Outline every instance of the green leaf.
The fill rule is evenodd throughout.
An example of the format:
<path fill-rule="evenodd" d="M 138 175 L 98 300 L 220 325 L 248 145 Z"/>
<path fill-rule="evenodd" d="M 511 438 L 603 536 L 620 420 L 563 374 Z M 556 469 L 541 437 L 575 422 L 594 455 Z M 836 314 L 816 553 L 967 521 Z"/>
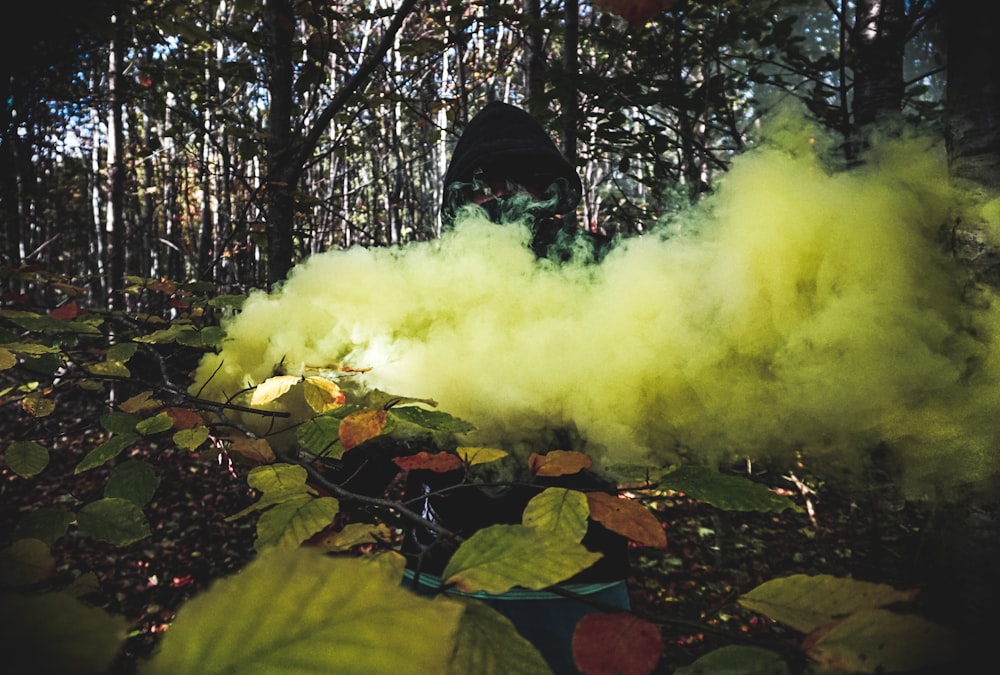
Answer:
<path fill-rule="evenodd" d="M 17 539 L 9 546 L 0 551 L 0 588 L 7 588 L 33 585 L 50 577 L 55 573 L 56 564 L 49 545 L 40 540 L 31 538 Z"/>
<path fill-rule="evenodd" d="M 172 417 L 167 412 L 161 412 L 154 416 L 144 419 L 137 423 L 135 427 L 136 431 L 145 436 L 152 435 L 166 431 L 173 428 L 174 422 Z"/>
<path fill-rule="evenodd" d="M 191 451 L 195 450 L 203 444 L 209 437 L 209 430 L 206 426 L 201 425 L 188 429 L 179 430 L 172 437 L 173 442 L 179 447 Z"/>
<path fill-rule="evenodd" d="M 115 457 L 135 442 L 137 438 L 136 434 L 128 433 L 116 435 L 111 437 L 88 453 L 80 462 L 74 470 L 74 474 L 78 474 L 102 465 Z"/>
<path fill-rule="evenodd" d="M 340 418 L 327 415 L 323 415 L 309 419 L 298 427 L 296 434 L 297 441 L 302 448 L 316 456 L 340 458 L 344 452 L 343 448 L 339 443 L 339 427 L 341 422 Z"/>
<path fill-rule="evenodd" d="M 460 622 L 456 640 L 455 650 L 448 667 L 447 675 L 551 675 L 552 671 L 536 647 L 523 637 L 507 617 L 479 600 L 462 599 L 465 610 Z"/>
<path fill-rule="evenodd" d="M 115 467 L 110 476 L 104 490 L 104 497 L 126 499 L 141 507 L 150 501 L 158 486 L 160 481 L 148 463 L 140 460 L 128 460 Z"/>
<path fill-rule="evenodd" d="M 561 537 L 576 543 L 581 542 L 588 528 L 588 519 L 590 511 L 586 495 L 578 491 L 561 488 L 550 487 L 531 499 L 527 505 L 522 516 L 522 524 L 536 529 L 550 536 Z"/>
<path fill-rule="evenodd" d="M 285 673 L 335 673 L 345 675 L 445 673 L 463 608 L 457 601 L 442 596 L 431 600 L 401 588 L 401 571 L 395 566 L 376 564 L 357 558 L 330 558 L 308 549 L 279 549 L 264 552 L 238 574 L 216 582 L 211 589 L 183 605 L 153 658 L 142 669 L 139 675 L 174 675 L 178 673 L 262 675 L 281 675 Z"/>
<path fill-rule="evenodd" d="M 770 650 L 754 646 L 728 645 L 708 653 L 689 665 L 676 670 L 674 675 L 791 675 L 791 670 L 780 654 Z"/>
<path fill-rule="evenodd" d="M 104 361 L 85 366 L 88 373 L 95 375 L 106 377 L 118 377 L 127 378 L 131 376 L 131 373 L 125 365 L 119 362 L 109 361 Z"/>
<path fill-rule="evenodd" d="M 563 581 L 589 567 L 603 556 L 599 553 L 593 553 L 581 545 L 563 538 L 550 536 L 534 528 L 521 525 L 494 525 L 477 531 L 456 550 L 442 574 L 446 584 L 453 585 L 463 592 L 483 591 L 493 594 L 503 593 L 516 586 L 539 590 Z"/>
<path fill-rule="evenodd" d="M 340 509 L 338 499 L 330 497 L 310 498 L 289 501 L 276 505 L 262 514 L 257 523 L 257 537 L 254 547 L 259 551 L 269 547 L 296 547 L 330 524 Z"/>
<path fill-rule="evenodd" d="M 35 343 L 25 343 L 17 342 L 15 343 L 7 343 L 3 345 L 4 348 L 16 354 L 23 356 L 40 356 L 44 354 L 59 354 L 61 350 L 57 347 Z"/>
<path fill-rule="evenodd" d="M 416 406 L 390 407 L 390 414 L 401 420 L 429 429 L 453 433 L 463 433 L 475 430 L 475 426 L 461 419 L 444 412 L 426 409 Z"/>
<path fill-rule="evenodd" d="M 254 467 L 247 476 L 247 482 L 250 487 L 263 492 L 296 486 L 305 484 L 308 475 L 304 467 L 296 465 L 279 463 Z"/>
<path fill-rule="evenodd" d="M 318 493 L 306 484 L 300 484 L 283 488 L 273 489 L 265 493 L 253 504 L 226 518 L 226 522 L 232 522 L 253 512 L 267 509 L 275 505 L 307 498 Z"/>
<path fill-rule="evenodd" d="M 790 499 L 776 494 L 765 486 L 739 476 L 724 475 L 712 469 L 690 465 L 684 465 L 662 476 L 659 482 L 659 488 L 683 493 L 693 498 L 724 510 L 740 511 L 780 512 L 786 509 L 803 510 Z"/>
<path fill-rule="evenodd" d="M 0 347 L 0 370 L 6 370 L 14 367 L 17 363 L 17 358 L 14 353 L 4 347 Z"/>
<path fill-rule="evenodd" d="M 112 433 L 124 434 L 134 432 L 137 423 L 142 419 L 139 415 L 121 412 L 110 412 L 99 417 L 102 428 Z"/>
<path fill-rule="evenodd" d="M 88 606 L 65 593 L 49 593 L 36 596 L 0 595 L 0 624 L 5 628 L 0 633 L 0 648 L 5 664 L 18 664 L 15 672 L 32 673 L 71 673 L 78 675 L 107 673 L 126 640 L 127 622 L 123 617 L 112 616 L 100 609 Z"/>
<path fill-rule="evenodd" d="M 126 342 L 113 345 L 107 350 L 106 360 L 124 364 L 132 358 L 138 349 L 138 345 L 132 342 Z"/>
<path fill-rule="evenodd" d="M 33 441 L 15 441 L 8 446 L 4 456 L 7 464 L 16 475 L 23 477 L 30 477 L 38 474 L 47 467 L 50 459 L 49 451 L 43 446 Z"/>
<path fill-rule="evenodd" d="M 88 504 L 81 508 L 76 516 L 80 533 L 112 544 L 122 546 L 138 541 L 150 535 L 150 530 L 141 509 L 129 500 L 118 498 L 104 498 Z"/>
<path fill-rule="evenodd" d="M 214 297 L 208 300 L 207 304 L 210 306 L 227 309 L 241 309 L 247 298 L 247 295 L 227 295 L 223 294 Z"/>
<path fill-rule="evenodd" d="M 40 315 L 30 312 L 14 310 L 0 310 L 0 317 L 6 318 L 18 325 L 30 331 L 48 334 L 58 334 L 69 333 L 95 335 L 101 335 L 100 330 L 95 326 L 84 321 L 67 321 L 53 317 Z"/>
<path fill-rule="evenodd" d="M 962 654 L 960 636 L 954 631 L 912 614 L 899 614 L 883 609 L 867 609 L 852 614 L 840 621 L 823 627 L 807 638 L 805 645 L 807 655 L 821 666 L 844 672 L 868 674 L 902 672 L 948 672 L 948 666 L 954 666 Z"/>
<path fill-rule="evenodd" d="M 53 508 L 39 508 L 25 515 L 18 523 L 14 530 L 14 539 L 30 538 L 39 540 L 51 546 L 66 534 L 68 527 L 76 518 L 75 514 L 66 510 Z"/>
<path fill-rule="evenodd" d="M 915 592 L 909 590 L 899 591 L 889 585 L 824 575 L 798 574 L 771 580 L 758 586 L 739 598 L 739 604 L 753 611 L 785 624 L 803 633 L 808 633 L 821 626 L 858 610 L 876 608 L 897 602 L 912 601 Z"/>

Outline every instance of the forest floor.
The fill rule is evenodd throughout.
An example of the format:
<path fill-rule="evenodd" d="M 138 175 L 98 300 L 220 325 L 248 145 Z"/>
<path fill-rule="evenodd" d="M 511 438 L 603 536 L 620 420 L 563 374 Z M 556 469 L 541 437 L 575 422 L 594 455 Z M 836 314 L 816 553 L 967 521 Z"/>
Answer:
<path fill-rule="evenodd" d="M 984 532 L 973 536 L 979 543 L 946 546 L 947 554 L 931 555 L 930 510 L 874 495 L 863 504 L 822 491 L 814 497 L 815 521 L 805 513 L 728 513 L 679 495 L 664 495 L 653 504 L 667 528 L 668 546 L 663 552 L 635 548 L 629 588 L 636 611 L 663 619 L 663 635 L 667 648 L 656 673 L 670 673 L 713 649 L 729 644 L 751 644 L 780 651 L 799 673 L 806 662 L 801 650 L 801 636 L 739 606 L 738 597 L 766 580 L 795 573 L 832 574 L 922 590 L 914 604 L 917 612 L 969 634 L 987 636 L 996 628 L 998 547 L 996 506 L 978 507 L 974 514 Z M 128 675 L 150 654 L 180 605 L 219 578 L 238 570 L 253 557 L 253 523 L 249 519 L 228 523 L 224 519 L 254 501 L 244 481 L 215 456 L 152 448 L 137 451 L 153 466 L 161 481 L 153 501 L 145 509 L 153 536 L 129 546 L 117 547 L 79 536 L 72 531 L 54 546 L 58 574 L 67 579 L 92 571 L 100 582 L 102 604 L 108 611 L 127 617 L 133 629 L 113 673 Z M 0 473 L 0 547 L 9 543 L 14 525 L 23 513 L 40 506 L 68 507 L 100 497 L 107 471 L 98 469 L 75 476 L 72 469 L 89 446 L 84 437 L 66 442 L 43 473 L 29 480 L 16 477 L 4 466 Z M 768 481 L 794 491 L 794 485 L 778 476 Z M 803 494 L 793 492 L 798 503 L 805 505 Z"/>

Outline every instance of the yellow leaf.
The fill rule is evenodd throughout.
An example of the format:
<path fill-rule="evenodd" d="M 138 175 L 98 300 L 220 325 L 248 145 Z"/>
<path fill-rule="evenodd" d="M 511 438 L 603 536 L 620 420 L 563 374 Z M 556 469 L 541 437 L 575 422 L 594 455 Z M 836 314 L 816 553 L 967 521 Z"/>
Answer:
<path fill-rule="evenodd" d="M 289 375 L 282 375 L 269 378 L 257 386 L 251 398 L 251 406 L 256 406 L 265 404 L 275 400 L 286 393 L 293 386 L 301 381 L 301 377 Z"/>
<path fill-rule="evenodd" d="M 457 447 L 456 452 L 467 465 L 473 465 L 487 463 L 499 460 L 509 455 L 506 451 L 500 449 L 481 447 Z"/>
<path fill-rule="evenodd" d="M 152 398 L 153 391 L 147 390 L 128 399 L 119 405 L 119 409 L 123 412 L 130 413 L 134 413 L 159 407 L 161 402 Z"/>
<path fill-rule="evenodd" d="M 14 354 L 10 351 L 4 348 L 0 348 L 0 370 L 5 370 L 17 365 L 17 360 Z"/>
<path fill-rule="evenodd" d="M 35 417 L 45 417 L 49 415 L 54 411 L 55 405 L 54 401 L 46 398 L 39 392 L 35 392 L 24 397 L 21 402 L 22 409 Z"/>
<path fill-rule="evenodd" d="M 356 546 L 366 544 L 372 544 L 389 541 L 392 537 L 392 532 L 385 524 L 357 523 L 349 523 L 338 532 L 330 534 L 321 538 L 316 545 L 324 550 L 337 552 L 344 551 Z"/>
<path fill-rule="evenodd" d="M 315 376 L 305 378 L 304 391 L 304 396 L 307 403 L 316 413 L 320 414 L 344 404 L 346 400 L 345 395 L 337 384 L 323 377 Z"/>
<path fill-rule="evenodd" d="M 273 462 L 276 458 L 268 442 L 264 439 L 254 439 L 238 437 L 233 439 L 230 447 L 230 451 L 241 455 L 250 461 L 265 464 Z"/>

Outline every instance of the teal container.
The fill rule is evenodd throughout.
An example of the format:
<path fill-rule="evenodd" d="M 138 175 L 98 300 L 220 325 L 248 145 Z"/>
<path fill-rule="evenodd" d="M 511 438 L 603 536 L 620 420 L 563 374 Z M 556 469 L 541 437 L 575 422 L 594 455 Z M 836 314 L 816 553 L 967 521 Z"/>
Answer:
<path fill-rule="evenodd" d="M 579 584 L 563 584 L 559 586 L 588 601 L 569 598 L 549 592 L 517 588 L 498 595 L 483 593 L 466 593 L 449 589 L 447 593 L 479 599 L 509 618 L 520 634 L 537 648 L 556 675 L 579 675 L 572 654 L 572 638 L 577 623 L 588 614 L 606 611 L 607 606 L 629 611 L 631 607 L 626 581 Z M 436 576 L 421 574 L 416 584 L 413 571 L 406 569 L 404 586 L 423 594 L 433 594 L 440 588 L 441 580 Z"/>

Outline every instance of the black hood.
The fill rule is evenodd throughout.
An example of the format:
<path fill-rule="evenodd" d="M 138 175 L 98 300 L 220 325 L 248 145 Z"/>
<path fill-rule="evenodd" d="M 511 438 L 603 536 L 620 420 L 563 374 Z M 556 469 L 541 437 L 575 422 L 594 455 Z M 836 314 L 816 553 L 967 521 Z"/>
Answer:
<path fill-rule="evenodd" d="M 549 136 L 537 121 L 524 110 L 505 103 L 495 101 L 488 104 L 470 120 L 455 148 L 445 177 L 442 213 L 446 219 L 453 218 L 455 205 L 448 197 L 454 184 L 471 184 L 475 175 L 480 171 L 485 180 L 510 180 L 543 195 L 552 184 L 561 179 L 564 184 L 557 206 L 557 213 L 568 213 L 576 207 L 582 193 L 582 184 L 574 168 L 559 151 Z"/>

